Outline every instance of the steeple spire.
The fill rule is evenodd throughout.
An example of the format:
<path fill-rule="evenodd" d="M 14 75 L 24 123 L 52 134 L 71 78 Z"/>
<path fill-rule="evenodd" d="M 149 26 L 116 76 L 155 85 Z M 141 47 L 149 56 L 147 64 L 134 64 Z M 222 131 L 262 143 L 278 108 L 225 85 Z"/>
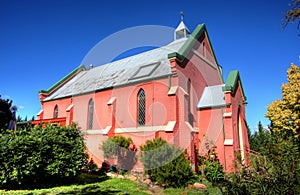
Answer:
<path fill-rule="evenodd" d="M 189 34 L 191 34 L 189 30 L 184 23 L 184 14 L 181 10 L 180 14 L 181 18 L 181 22 L 180 23 L 176 29 L 174 33 L 174 40 L 180 39 L 181 38 L 188 37 Z"/>

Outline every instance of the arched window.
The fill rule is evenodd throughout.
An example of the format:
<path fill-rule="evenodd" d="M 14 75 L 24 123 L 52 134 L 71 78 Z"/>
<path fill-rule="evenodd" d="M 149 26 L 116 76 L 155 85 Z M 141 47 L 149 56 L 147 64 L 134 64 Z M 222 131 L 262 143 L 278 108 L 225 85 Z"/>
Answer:
<path fill-rule="evenodd" d="M 188 79 L 187 84 L 187 104 L 188 116 L 188 120 L 191 126 L 193 127 L 194 117 L 191 111 L 191 81 L 192 80 Z"/>
<path fill-rule="evenodd" d="M 93 122 L 94 108 L 94 103 L 93 99 L 91 99 L 89 100 L 88 109 L 88 129 L 92 129 L 93 127 Z"/>
<path fill-rule="evenodd" d="M 187 94 L 188 92 L 187 97 L 187 102 L 188 106 L 187 104 L 188 109 L 188 113 L 192 112 L 191 111 L 191 96 L 190 98 L 191 94 L 191 81 L 192 80 L 188 79 L 187 84 Z"/>
<path fill-rule="evenodd" d="M 146 108 L 146 98 L 145 93 L 143 89 L 142 89 L 138 92 L 137 99 L 138 99 L 137 104 L 138 104 L 137 107 L 137 116 L 138 126 L 144 126 L 145 124 L 145 120 L 146 122 L 145 118 Z"/>
<path fill-rule="evenodd" d="M 54 111 L 53 114 L 53 118 L 58 118 L 58 105 L 55 105 Z"/>

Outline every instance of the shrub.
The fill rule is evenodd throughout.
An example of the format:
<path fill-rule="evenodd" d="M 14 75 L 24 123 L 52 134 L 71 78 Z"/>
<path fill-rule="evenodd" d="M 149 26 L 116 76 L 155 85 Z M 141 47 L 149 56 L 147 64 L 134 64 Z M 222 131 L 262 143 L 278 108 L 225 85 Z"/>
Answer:
<path fill-rule="evenodd" d="M 300 184 L 299 180 L 300 176 L 300 157 L 299 144 L 296 138 L 292 137 L 284 139 L 276 134 L 273 134 L 266 145 L 266 152 L 261 154 L 252 154 L 250 157 L 250 166 L 245 166 L 239 162 L 236 163 L 236 171 L 233 173 L 228 175 L 226 180 L 227 180 L 225 187 L 229 195 L 233 193 L 238 194 L 300 194 Z"/>
<path fill-rule="evenodd" d="M 118 168 L 122 170 L 131 170 L 135 164 L 136 163 L 136 159 L 135 154 L 136 156 L 136 150 L 135 146 L 132 141 L 131 138 L 126 138 L 123 136 L 113 136 L 108 139 L 102 143 L 102 149 L 104 153 L 104 157 L 107 158 L 117 158 L 118 164 Z"/>
<path fill-rule="evenodd" d="M 158 138 L 151 141 L 149 139 L 144 146 L 140 146 L 142 151 L 141 160 L 144 164 L 145 173 L 150 175 L 151 180 L 155 181 L 159 184 L 163 184 L 169 187 L 183 187 L 187 185 L 193 178 L 193 174 L 192 169 L 188 160 L 186 160 L 186 155 L 181 152 L 181 150 L 170 144 L 160 138 Z"/>
<path fill-rule="evenodd" d="M 60 127 L 48 125 L 45 128 L 37 127 L 21 130 L 11 131 L 10 133 L 4 134 L 0 137 L 0 163 L 0 187 L 5 188 L 34 187 L 40 185 L 63 182 L 74 178 L 79 172 L 86 162 L 87 156 L 84 152 L 85 146 L 80 134 L 75 125 L 68 127 Z"/>
<path fill-rule="evenodd" d="M 200 172 L 202 179 L 203 177 L 206 179 L 214 185 L 218 184 L 224 181 L 224 178 L 225 174 L 223 170 L 223 166 L 220 164 L 216 151 L 216 147 L 214 144 L 210 143 L 206 140 L 205 145 L 207 152 L 204 156 L 199 156 L 199 161 L 198 159 L 199 164 L 198 164 Z"/>

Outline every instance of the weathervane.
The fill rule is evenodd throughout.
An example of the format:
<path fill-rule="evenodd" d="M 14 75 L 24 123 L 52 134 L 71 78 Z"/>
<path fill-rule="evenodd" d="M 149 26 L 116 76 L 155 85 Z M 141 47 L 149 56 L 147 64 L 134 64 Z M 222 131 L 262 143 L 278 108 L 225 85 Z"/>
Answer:
<path fill-rule="evenodd" d="M 181 17 L 181 21 L 183 21 L 184 17 L 184 14 L 182 10 L 180 13 Z"/>

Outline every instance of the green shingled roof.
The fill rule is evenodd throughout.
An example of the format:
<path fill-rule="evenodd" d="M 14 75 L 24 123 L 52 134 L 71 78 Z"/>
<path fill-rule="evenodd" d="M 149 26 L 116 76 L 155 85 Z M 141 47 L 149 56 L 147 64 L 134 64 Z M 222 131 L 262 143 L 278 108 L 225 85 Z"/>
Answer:
<path fill-rule="evenodd" d="M 225 85 L 223 89 L 223 91 L 231 91 L 231 92 L 235 91 L 236 87 L 238 86 L 238 82 L 239 82 L 241 87 L 243 98 L 244 96 L 244 101 L 246 101 L 246 98 L 243 88 L 241 81 L 240 75 L 238 70 L 234 70 L 230 72 L 227 78 Z"/>
<path fill-rule="evenodd" d="M 199 24 L 196 28 L 192 33 L 188 39 L 185 43 L 180 49 L 178 52 L 175 52 L 168 54 L 168 57 L 169 59 L 175 57 L 180 60 L 183 60 L 186 56 L 190 50 L 194 45 L 204 31 L 208 32 L 207 31 L 206 26 L 205 24 Z M 218 64 L 214 51 L 211 45 L 211 43 L 210 45 L 211 47 L 214 58 L 215 59 L 217 64 Z M 210 44 L 210 41 L 209 37 L 208 34 L 209 33 L 206 33 L 206 34 Z"/>

